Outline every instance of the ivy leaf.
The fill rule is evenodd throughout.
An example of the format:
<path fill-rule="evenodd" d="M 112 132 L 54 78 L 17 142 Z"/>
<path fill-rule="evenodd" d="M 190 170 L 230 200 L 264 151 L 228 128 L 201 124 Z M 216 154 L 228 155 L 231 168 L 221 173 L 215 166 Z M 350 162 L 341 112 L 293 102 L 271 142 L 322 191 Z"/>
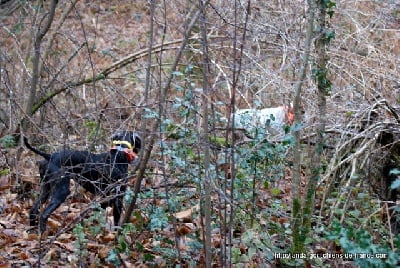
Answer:
<path fill-rule="evenodd" d="M 175 76 L 181 76 L 185 75 L 181 72 L 179 71 L 175 71 L 171 73 Z"/>
<path fill-rule="evenodd" d="M 396 189 L 400 187 L 400 179 L 395 179 L 397 180 L 393 181 L 390 187 L 390 189 L 394 190 L 395 189 Z"/>
<path fill-rule="evenodd" d="M 144 253 L 143 258 L 144 256 L 144 260 L 148 262 L 148 261 L 152 261 L 156 258 L 155 257 L 153 254 L 149 253 Z"/>
<path fill-rule="evenodd" d="M 396 168 L 394 168 L 389 171 L 389 175 L 399 175 L 400 174 L 400 170 Z"/>
<path fill-rule="evenodd" d="M 271 189 L 271 194 L 274 196 L 278 196 L 281 192 L 282 191 L 278 188 L 275 188 Z"/>
<path fill-rule="evenodd" d="M 291 129 L 293 132 L 300 131 L 303 127 L 302 123 L 300 123 L 296 122 L 291 128 Z"/>
<path fill-rule="evenodd" d="M 355 211 L 350 211 L 349 214 L 355 218 L 358 218 L 361 214 L 362 213 L 358 210 L 353 210 Z"/>
<path fill-rule="evenodd" d="M 120 266 L 120 262 L 117 254 L 115 250 L 113 248 L 109 253 L 108 258 L 107 256 L 107 261 L 115 266 Z"/>
<path fill-rule="evenodd" d="M 159 116 L 157 112 L 148 108 L 145 108 L 144 118 L 152 119 L 153 118 L 158 118 Z"/>

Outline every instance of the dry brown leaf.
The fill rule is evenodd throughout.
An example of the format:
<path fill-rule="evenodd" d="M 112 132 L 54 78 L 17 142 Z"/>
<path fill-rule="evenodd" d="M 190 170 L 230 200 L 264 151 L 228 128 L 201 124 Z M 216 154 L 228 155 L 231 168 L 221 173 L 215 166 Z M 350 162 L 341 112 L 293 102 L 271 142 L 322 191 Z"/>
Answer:
<path fill-rule="evenodd" d="M 144 264 L 139 265 L 134 263 L 130 263 L 125 261 L 124 263 L 126 267 L 131 268 L 147 268 L 148 266 Z"/>
<path fill-rule="evenodd" d="M 192 214 L 200 210 L 200 205 L 198 204 L 186 210 L 178 212 L 174 214 L 175 218 L 184 222 L 191 222 L 192 218 Z"/>
<path fill-rule="evenodd" d="M 37 241 L 39 237 L 37 233 L 27 233 L 27 235 L 25 237 L 26 240 L 29 241 Z"/>
<path fill-rule="evenodd" d="M 87 245 L 87 249 L 91 250 L 95 250 L 101 247 L 102 247 L 102 245 L 95 243 L 88 243 Z"/>
<path fill-rule="evenodd" d="M 15 212 L 9 215 L 11 216 L 8 218 L 9 222 L 13 223 L 18 222 L 21 218 L 21 214 L 23 214 L 19 212 Z"/>
<path fill-rule="evenodd" d="M 12 237 L 11 237 L 3 233 L 0 233 L 0 246 L 2 247 L 15 242 L 17 239 L 18 238 Z"/>
<path fill-rule="evenodd" d="M 190 233 L 194 232 L 195 227 L 194 224 L 190 223 L 185 223 L 187 224 L 181 224 L 177 226 L 177 230 L 176 231 L 177 235 L 182 236 L 184 236 Z"/>
<path fill-rule="evenodd" d="M 21 203 L 13 202 L 12 206 L 11 211 L 15 213 L 19 213 L 23 212 L 23 207 L 22 209 Z"/>
<path fill-rule="evenodd" d="M 23 260 L 27 260 L 29 257 L 26 252 L 22 252 L 19 254 L 19 258 Z"/>
<path fill-rule="evenodd" d="M 54 241 L 53 244 L 58 246 L 59 247 L 72 253 L 75 252 L 75 248 L 73 244 L 71 243 L 63 243 L 58 241 Z"/>
<path fill-rule="evenodd" d="M 65 216 L 67 217 L 65 218 L 67 222 L 70 222 L 74 220 L 77 216 L 77 214 L 75 213 L 69 213 Z"/>
<path fill-rule="evenodd" d="M 0 176 L 0 191 L 3 191 L 10 188 L 11 186 L 10 179 L 9 181 L 9 176 Z"/>
<path fill-rule="evenodd" d="M 46 254 L 43 258 L 44 260 L 48 262 L 53 259 L 57 258 L 57 249 L 55 248 L 51 248 Z"/>
<path fill-rule="evenodd" d="M 175 213 L 175 215 L 174 215 L 176 219 L 184 221 L 185 220 L 191 220 L 192 216 L 192 210 L 190 209 L 185 210 L 180 212 Z"/>
<path fill-rule="evenodd" d="M 49 218 L 47 222 L 47 227 L 51 229 L 56 230 L 60 227 L 58 226 L 61 226 L 61 223 L 53 218 L 54 219 L 50 218 Z"/>
<path fill-rule="evenodd" d="M 60 234 L 58 238 L 58 240 L 66 242 L 70 241 L 73 237 L 73 235 L 69 233 L 62 233 L 64 234 Z"/>
<path fill-rule="evenodd" d="M 105 235 L 106 236 L 101 237 L 101 241 L 104 243 L 110 242 L 115 240 L 115 234 L 113 233 L 109 233 Z"/>
<path fill-rule="evenodd" d="M 108 249 L 110 248 L 105 247 L 101 247 L 98 251 L 98 256 L 102 259 L 106 259 L 108 256 L 110 250 Z"/>

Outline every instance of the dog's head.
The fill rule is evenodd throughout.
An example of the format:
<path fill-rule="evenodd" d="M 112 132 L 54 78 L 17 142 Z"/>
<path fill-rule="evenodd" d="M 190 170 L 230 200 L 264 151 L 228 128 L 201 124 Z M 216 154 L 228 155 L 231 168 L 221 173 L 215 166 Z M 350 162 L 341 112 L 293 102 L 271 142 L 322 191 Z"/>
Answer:
<path fill-rule="evenodd" d="M 140 137 L 136 132 L 128 131 L 119 131 L 115 133 L 114 133 L 112 137 L 112 148 L 110 149 L 116 149 L 120 151 L 124 151 L 126 154 L 129 161 L 133 161 L 136 156 L 136 155 L 141 149 L 141 142 L 142 142 Z"/>

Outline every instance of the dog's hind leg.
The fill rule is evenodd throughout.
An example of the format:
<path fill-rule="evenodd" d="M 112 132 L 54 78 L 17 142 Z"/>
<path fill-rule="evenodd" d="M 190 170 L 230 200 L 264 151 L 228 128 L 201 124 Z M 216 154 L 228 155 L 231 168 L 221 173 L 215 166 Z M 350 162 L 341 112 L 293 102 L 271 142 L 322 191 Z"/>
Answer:
<path fill-rule="evenodd" d="M 40 222 L 39 220 L 40 227 L 40 231 L 43 233 L 46 229 L 47 221 L 51 213 L 59 207 L 66 199 L 70 193 L 70 176 L 66 174 L 60 170 L 60 172 L 52 175 L 49 181 L 55 184 L 57 180 L 59 182 L 54 186 L 52 195 L 51 200 L 48 206 L 44 210 L 40 217 Z M 59 177 L 61 174 L 61 178 Z"/>

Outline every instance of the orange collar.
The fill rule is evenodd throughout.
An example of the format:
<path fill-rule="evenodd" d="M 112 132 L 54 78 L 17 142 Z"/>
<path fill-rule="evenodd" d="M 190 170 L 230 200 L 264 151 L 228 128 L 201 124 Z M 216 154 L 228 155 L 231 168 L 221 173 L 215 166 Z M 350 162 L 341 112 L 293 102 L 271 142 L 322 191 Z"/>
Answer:
<path fill-rule="evenodd" d="M 135 159 L 137 155 L 136 154 L 132 149 L 133 146 L 128 142 L 127 141 L 123 141 L 115 140 L 114 142 L 113 140 L 110 150 L 114 150 L 123 151 L 125 154 L 129 162 L 131 162 Z M 129 148 L 124 148 L 120 145 L 125 145 Z"/>

